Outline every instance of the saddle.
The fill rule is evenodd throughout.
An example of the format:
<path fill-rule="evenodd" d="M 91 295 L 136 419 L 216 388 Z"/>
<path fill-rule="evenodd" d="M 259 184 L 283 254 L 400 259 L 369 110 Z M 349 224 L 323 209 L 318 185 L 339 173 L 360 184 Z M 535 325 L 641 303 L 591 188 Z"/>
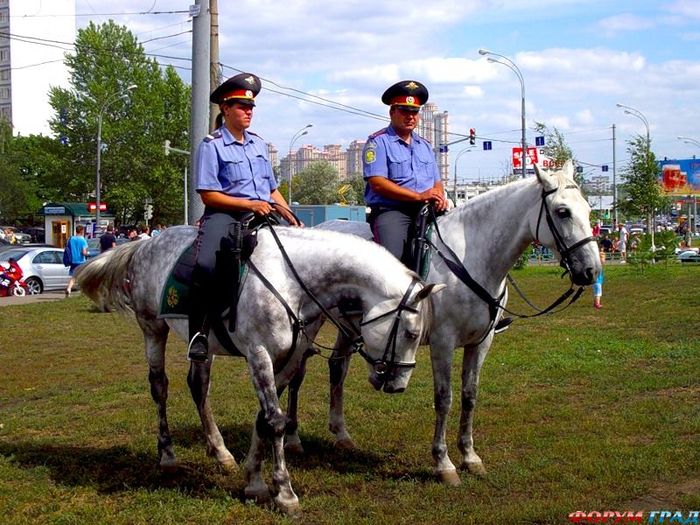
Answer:
<path fill-rule="evenodd" d="M 233 318 L 233 323 L 229 325 L 235 328 L 235 315 L 242 285 L 248 273 L 248 267 L 247 262 L 252 254 L 257 243 L 257 233 L 260 228 L 267 224 L 251 214 L 236 224 L 237 228 L 222 240 L 221 248 L 217 253 L 217 260 L 215 273 L 217 282 L 221 284 L 218 288 L 225 291 L 222 301 L 221 314 L 229 309 L 229 316 Z M 190 293 L 196 261 L 196 238 L 181 254 L 167 278 L 163 291 L 160 303 L 159 318 L 188 318 L 191 306 L 189 301 Z"/>

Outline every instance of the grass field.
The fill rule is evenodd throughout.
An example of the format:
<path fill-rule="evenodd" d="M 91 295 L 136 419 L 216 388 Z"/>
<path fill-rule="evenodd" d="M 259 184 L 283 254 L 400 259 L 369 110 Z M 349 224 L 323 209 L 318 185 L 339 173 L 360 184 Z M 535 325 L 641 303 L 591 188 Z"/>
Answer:
<path fill-rule="evenodd" d="M 365 364 L 355 358 L 346 386 L 346 418 L 358 447 L 353 451 L 335 451 L 326 428 L 328 391 L 325 360 L 313 358 L 301 396 L 300 421 L 306 456 L 289 458 L 292 480 L 304 513 L 295 521 L 267 508 L 244 503 L 242 473 L 227 473 L 206 456 L 203 436 L 185 381 L 187 366 L 183 342 L 171 340 L 168 356 L 170 384 L 169 414 L 174 443 L 183 468 L 176 475 L 164 475 L 157 470 L 155 412 L 149 392 L 141 335 L 135 323 L 121 315 L 98 313 L 85 298 L 1 308 L 0 350 L 3 360 L 0 384 L 0 523 L 102 524 L 181 523 L 231 524 L 300 523 L 354 524 L 377 523 L 413 524 L 568 523 L 568 513 L 578 510 L 699 510 L 700 502 L 700 266 L 652 268 L 641 274 L 630 267 L 607 265 L 602 310 L 593 310 L 590 289 L 574 306 L 554 316 L 519 321 L 497 338 L 483 369 L 475 427 L 476 447 L 489 473 L 482 479 L 463 474 L 461 487 L 445 487 L 433 481 L 430 448 L 433 430 L 432 385 L 427 348 L 421 352 L 409 389 L 395 397 L 373 391 L 366 380 Z M 213 368 L 212 404 L 228 446 L 240 462 L 248 449 L 250 429 L 257 406 L 243 360 L 220 358 Z M 536 267 L 513 273 L 520 286 L 541 306 L 558 297 L 566 285 L 553 267 Z M 456 435 L 459 411 L 452 408 L 448 441 L 452 457 L 457 462 Z M 461 354 L 456 355 L 452 389 L 458 388 Z M 523 304 L 513 298 L 512 307 L 523 312 Z"/>

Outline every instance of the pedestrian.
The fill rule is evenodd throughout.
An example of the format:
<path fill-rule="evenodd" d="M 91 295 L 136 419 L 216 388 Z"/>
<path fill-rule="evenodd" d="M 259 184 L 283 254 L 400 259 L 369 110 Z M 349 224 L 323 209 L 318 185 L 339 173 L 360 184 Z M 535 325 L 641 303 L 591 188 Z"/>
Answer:
<path fill-rule="evenodd" d="M 71 262 L 69 272 L 69 280 L 65 292 L 65 297 L 70 297 L 74 283 L 75 283 L 74 275 L 75 269 L 86 261 L 88 249 L 88 245 L 84 235 L 84 231 L 85 229 L 83 225 L 77 225 L 75 230 L 76 234 L 68 239 L 68 246 L 70 247 L 71 255 Z"/>
<path fill-rule="evenodd" d="M 617 249 L 620 254 L 620 264 L 625 264 L 626 262 L 627 243 L 629 234 L 624 224 L 618 224 L 619 231 L 619 235 Z"/>
<path fill-rule="evenodd" d="M 106 232 L 100 238 L 100 253 L 107 251 L 115 247 L 116 245 L 116 238 L 114 234 L 114 228 L 112 225 L 108 225 Z"/>
<path fill-rule="evenodd" d="M 138 232 L 137 239 L 147 239 L 151 238 L 150 231 L 150 229 L 148 225 L 140 225 L 136 228 Z"/>
<path fill-rule="evenodd" d="M 197 253 L 190 298 L 188 359 L 202 363 L 208 359 L 208 317 L 219 316 L 223 300 L 214 280 L 216 257 L 223 239 L 229 237 L 229 232 L 240 232 L 240 221 L 252 213 L 257 217 L 264 217 L 276 211 L 291 225 L 300 226 L 278 189 L 269 158 L 267 144 L 261 137 L 249 131 L 255 105 L 255 98 L 261 90 L 261 80 L 254 74 L 242 73 L 228 79 L 211 93 L 210 102 L 219 105 L 220 114 L 217 119 L 218 128 L 204 139 L 199 146 L 195 156 L 196 189 L 205 207 L 200 223 L 196 244 Z M 238 243 L 241 239 L 233 239 L 231 243 Z"/>
<path fill-rule="evenodd" d="M 429 95 L 427 88 L 419 82 L 406 79 L 391 86 L 382 94 L 382 102 L 389 106 L 390 125 L 370 135 L 363 150 L 363 174 L 365 182 L 365 200 L 370 209 L 368 220 L 375 241 L 383 246 L 410 268 L 415 269 L 413 246 L 419 212 L 425 203 L 433 203 L 437 212 L 443 212 L 448 206 L 431 143 L 414 131 L 420 120 L 419 113 L 421 106 L 427 102 Z"/>
<path fill-rule="evenodd" d="M 601 309 L 602 286 L 604 281 L 604 268 L 606 256 L 604 251 L 600 250 L 599 254 L 601 263 L 601 269 L 596 280 L 593 285 L 593 305 L 595 309 Z"/>

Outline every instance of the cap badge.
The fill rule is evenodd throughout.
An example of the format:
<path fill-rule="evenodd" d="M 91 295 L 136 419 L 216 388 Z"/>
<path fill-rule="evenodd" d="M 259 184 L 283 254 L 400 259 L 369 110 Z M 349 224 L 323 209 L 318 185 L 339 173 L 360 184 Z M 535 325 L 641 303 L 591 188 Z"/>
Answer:
<path fill-rule="evenodd" d="M 255 83 L 255 80 L 253 76 L 249 76 L 244 79 L 247 83 L 251 84 L 251 85 Z"/>
<path fill-rule="evenodd" d="M 414 90 L 418 88 L 420 86 L 414 82 L 412 81 L 407 84 L 406 85 L 405 87 L 410 90 Z"/>
<path fill-rule="evenodd" d="M 415 100 L 413 96 L 407 96 L 405 100 L 406 102 L 406 104 L 414 104 L 415 102 Z"/>
<path fill-rule="evenodd" d="M 245 96 L 248 98 L 253 98 L 253 92 L 251 90 L 247 90 L 245 93 Z"/>

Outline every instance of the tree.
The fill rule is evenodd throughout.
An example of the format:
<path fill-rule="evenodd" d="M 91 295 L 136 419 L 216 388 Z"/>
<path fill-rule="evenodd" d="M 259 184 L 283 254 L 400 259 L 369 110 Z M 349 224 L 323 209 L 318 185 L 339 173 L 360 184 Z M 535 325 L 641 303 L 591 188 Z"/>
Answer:
<path fill-rule="evenodd" d="M 629 141 L 627 151 L 630 156 L 629 162 L 622 173 L 623 187 L 625 198 L 618 201 L 618 207 L 622 213 L 628 216 L 638 216 L 646 218 L 647 226 L 647 231 L 652 232 L 652 217 L 656 208 L 661 208 L 667 204 L 667 199 L 663 196 L 659 182 L 659 168 L 650 144 L 644 136 L 639 135 Z"/>
<path fill-rule="evenodd" d="M 553 160 L 559 165 L 563 165 L 567 160 L 571 159 L 576 165 L 576 160 L 572 149 L 566 142 L 564 135 L 555 126 L 550 130 L 546 124 L 539 122 L 535 122 L 535 131 L 545 137 L 545 145 L 541 149 L 546 156 Z M 582 174 L 575 173 L 574 178 L 578 185 L 582 188 L 584 182 Z"/>
<path fill-rule="evenodd" d="M 294 177 L 293 182 L 293 199 L 301 204 L 331 204 L 338 201 L 338 197 L 337 193 L 339 184 L 339 180 L 337 172 L 333 166 L 327 161 L 318 161 L 311 164 Z"/>
<path fill-rule="evenodd" d="M 170 66 L 163 70 L 155 60 L 147 58 L 136 37 L 125 28 L 110 21 L 102 25 L 91 24 L 77 33 L 75 53 L 67 56 L 66 63 L 71 71 L 71 89 L 53 87 L 50 91 L 50 102 L 56 113 L 49 126 L 63 144 L 64 167 L 61 174 L 52 183 L 62 189 L 64 200 L 88 201 L 95 194 L 98 117 L 102 114 L 101 198 L 116 215 L 119 223 L 142 221 L 145 198 L 152 198 L 155 222 L 177 223 L 182 221 L 184 196 L 183 169 L 189 159 L 179 155 L 164 156 L 163 145 L 167 138 L 174 147 L 187 149 L 188 143 L 190 90 Z M 126 90 L 132 83 L 137 86 L 133 91 Z"/>

